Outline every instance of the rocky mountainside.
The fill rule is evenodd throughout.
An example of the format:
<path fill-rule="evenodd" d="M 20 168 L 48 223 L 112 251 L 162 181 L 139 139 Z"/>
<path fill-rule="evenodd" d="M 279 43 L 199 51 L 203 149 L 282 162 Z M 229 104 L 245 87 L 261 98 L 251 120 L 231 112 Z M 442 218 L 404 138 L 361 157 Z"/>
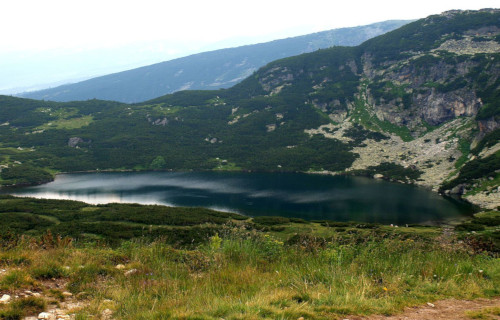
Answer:
<path fill-rule="evenodd" d="M 68 101 L 94 99 L 112 100 L 130 103 L 143 101 L 181 90 L 194 89 L 211 89 L 228 88 L 246 78 L 259 68 L 274 60 L 333 46 L 357 46 L 366 40 L 395 29 L 409 22 L 400 20 L 382 22 L 363 26 L 337 29 L 264 43 L 202 53 L 114 74 L 99 77 L 76 83 L 39 91 L 20 94 L 21 97 L 58 101 Z"/>
<path fill-rule="evenodd" d="M 230 89 L 214 91 L 184 91 L 134 105 L 98 101 L 55 103 L 5 97 L 0 100 L 0 150 L 4 150 L 2 180 L 4 184 L 37 174 L 51 170 L 71 171 L 105 169 L 180 169 L 295 171 L 366 175 L 425 186 L 444 193 L 456 193 L 483 207 L 496 209 L 500 204 L 500 20 L 500 9 L 486 9 L 478 11 L 450 11 L 414 22 L 355 47 L 335 47 L 272 62 Z"/>

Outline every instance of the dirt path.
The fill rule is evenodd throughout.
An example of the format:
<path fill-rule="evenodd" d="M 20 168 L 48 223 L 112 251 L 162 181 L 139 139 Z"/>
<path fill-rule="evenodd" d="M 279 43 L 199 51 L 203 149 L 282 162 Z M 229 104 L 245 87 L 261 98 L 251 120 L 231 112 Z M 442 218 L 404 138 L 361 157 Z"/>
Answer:
<path fill-rule="evenodd" d="M 451 299 L 443 300 L 417 307 L 410 308 L 406 308 L 403 313 L 393 316 L 379 316 L 381 315 L 366 317 L 348 317 L 344 319 L 353 320 L 469 320 L 474 319 L 466 315 L 466 311 L 479 311 L 494 307 L 500 308 L 500 297 L 493 299 L 461 300 Z M 476 318 L 477 319 L 487 319 L 500 320 L 500 316 L 488 313 L 486 317 Z"/>

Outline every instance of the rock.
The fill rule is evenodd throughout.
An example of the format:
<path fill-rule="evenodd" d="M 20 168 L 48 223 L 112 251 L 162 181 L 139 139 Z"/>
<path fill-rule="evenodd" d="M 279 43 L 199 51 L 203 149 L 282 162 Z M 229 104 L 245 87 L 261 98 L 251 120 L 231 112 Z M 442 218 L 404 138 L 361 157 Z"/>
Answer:
<path fill-rule="evenodd" d="M 123 264 L 119 264 L 114 267 L 119 270 L 125 269 L 125 266 Z"/>
<path fill-rule="evenodd" d="M 139 272 L 138 271 L 137 269 L 132 269 L 127 271 L 123 274 L 126 276 L 130 276 L 135 274 Z"/>
<path fill-rule="evenodd" d="M 39 314 L 38 317 L 39 320 L 56 320 L 56 319 L 55 315 L 47 312 L 43 312 Z"/>
<path fill-rule="evenodd" d="M 382 179 L 384 176 L 381 174 L 378 173 L 374 175 L 373 178 L 376 179 Z"/>
<path fill-rule="evenodd" d="M 82 138 L 78 137 L 72 137 L 70 138 L 69 138 L 68 142 L 68 146 L 71 147 L 75 147 L 79 144 L 78 143 L 84 142 Z"/>
<path fill-rule="evenodd" d="M 61 294 L 65 297 L 71 297 L 74 295 L 71 293 L 66 291 Z"/>
<path fill-rule="evenodd" d="M 102 311 L 102 319 L 111 319 L 113 312 L 113 311 L 109 309 L 106 309 Z"/>
<path fill-rule="evenodd" d="M 460 195 L 464 194 L 465 186 L 464 184 L 460 184 L 456 186 L 450 190 L 451 195 L 452 194 L 456 194 Z"/>
<path fill-rule="evenodd" d="M 427 305 L 430 307 L 434 308 L 435 306 L 435 305 L 429 302 L 427 302 Z"/>
<path fill-rule="evenodd" d="M 41 294 L 37 292 L 34 292 L 32 295 L 35 297 L 41 297 Z"/>
<path fill-rule="evenodd" d="M 7 294 L 4 294 L 0 299 L 0 304 L 6 304 L 10 302 L 11 298 L 11 296 Z"/>

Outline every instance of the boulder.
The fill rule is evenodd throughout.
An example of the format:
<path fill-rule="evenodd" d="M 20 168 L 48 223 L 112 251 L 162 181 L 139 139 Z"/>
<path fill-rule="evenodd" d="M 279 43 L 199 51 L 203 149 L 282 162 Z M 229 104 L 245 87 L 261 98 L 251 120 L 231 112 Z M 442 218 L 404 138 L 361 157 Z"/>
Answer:
<path fill-rule="evenodd" d="M 11 300 L 11 296 L 7 294 L 4 294 L 0 299 L 0 304 L 6 304 L 10 302 Z"/>

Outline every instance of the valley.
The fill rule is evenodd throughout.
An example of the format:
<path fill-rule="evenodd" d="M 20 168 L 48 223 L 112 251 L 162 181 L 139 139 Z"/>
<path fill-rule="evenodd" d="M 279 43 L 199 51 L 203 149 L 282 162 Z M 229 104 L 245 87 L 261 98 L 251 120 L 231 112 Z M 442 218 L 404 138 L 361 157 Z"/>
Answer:
<path fill-rule="evenodd" d="M 484 9 L 476 11 L 453 10 L 418 20 L 352 47 L 332 47 L 269 62 L 235 85 L 227 89 L 181 91 L 134 103 L 99 100 L 59 102 L 0 96 L 0 184 L 4 193 L 15 189 L 20 197 L 0 194 L 0 320 L 52 317 L 41 312 L 72 319 L 339 319 L 399 315 L 408 307 L 442 308 L 441 300 L 458 299 L 476 310 L 459 309 L 457 318 L 496 319 L 500 284 L 500 44 L 500 9 Z M 98 199 L 103 194 L 119 202 L 135 191 L 143 203 L 95 203 L 22 197 L 25 190 Z M 219 211 L 212 201 L 221 193 L 234 202 L 243 194 L 243 206 L 250 207 L 259 199 L 266 203 L 261 211 L 236 213 Z M 478 207 L 455 215 L 451 207 L 425 214 L 447 200 L 440 195 L 459 197 Z M 290 211 L 270 202 L 270 198 L 289 198 L 299 209 Z M 325 201 L 315 214 L 303 206 L 306 197 Z M 245 190 L 242 176 L 269 177 Z M 389 199 L 387 208 L 374 201 L 359 209 L 360 201 L 367 198 Z M 338 214 L 351 205 L 360 213 Z M 341 180 L 347 185 L 337 189 L 328 183 Z M 373 218 L 371 209 L 379 209 L 380 219 Z M 186 199 L 186 191 L 197 200 Z M 427 196 L 412 196 L 420 191 Z"/>

